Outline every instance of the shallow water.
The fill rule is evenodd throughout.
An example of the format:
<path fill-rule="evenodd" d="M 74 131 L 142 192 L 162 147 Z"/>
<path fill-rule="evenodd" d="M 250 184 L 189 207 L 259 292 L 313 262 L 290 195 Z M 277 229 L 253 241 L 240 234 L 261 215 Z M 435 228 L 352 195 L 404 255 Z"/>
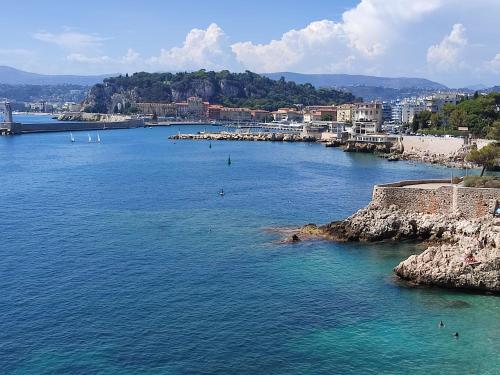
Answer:
<path fill-rule="evenodd" d="M 91 373 L 107 374 L 262 373 L 284 374 L 409 373 L 496 374 L 500 365 L 500 299 L 496 297 L 405 286 L 393 279 L 392 267 L 417 250 L 412 244 L 338 244 L 319 241 L 285 245 L 273 243 L 279 236 L 262 228 L 325 222 L 347 216 L 369 202 L 373 184 L 402 179 L 451 177 L 451 169 L 402 162 L 392 163 L 369 155 L 351 154 L 319 145 L 254 142 L 212 142 L 211 150 L 205 141 L 168 141 L 168 135 L 178 132 L 178 127 L 100 132 L 102 144 L 87 144 L 87 133 L 74 133 L 77 143 L 71 144 L 67 133 L 26 135 L 0 138 L 0 155 L 2 159 L 0 269 L 0 373 L 14 374 Z M 181 131 L 200 131 L 202 127 L 181 127 Z M 227 194 L 222 198 L 217 193 L 222 187 Z M 458 340 L 451 336 L 456 331 L 461 332 Z M 437 328 L 440 319 L 447 327 Z M 232 166 L 225 162 L 231 154 Z"/>

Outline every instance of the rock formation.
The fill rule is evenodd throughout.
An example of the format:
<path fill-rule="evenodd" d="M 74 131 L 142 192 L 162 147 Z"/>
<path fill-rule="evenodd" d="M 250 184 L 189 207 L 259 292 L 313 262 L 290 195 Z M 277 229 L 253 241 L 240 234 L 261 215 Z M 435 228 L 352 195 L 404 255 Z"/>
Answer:
<path fill-rule="evenodd" d="M 458 215 L 443 215 L 403 212 L 395 206 L 388 208 L 379 207 L 375 204 L 371 204 L 346 219 L 319 226 L 308 224 L 300 229 L 299 234 L 314 235 L 337 241 L 355 241 L 410 240 L 424 241 L 428 248 L 419 255 L 413 255 L 399 264 L 394 270 L 399 277 L 416 284 L 433 285 L 443 287 L 468 289 L 486 292 L 500 293 L 500 220 L 490 215 L 475 219 L 465 219 Z"/>

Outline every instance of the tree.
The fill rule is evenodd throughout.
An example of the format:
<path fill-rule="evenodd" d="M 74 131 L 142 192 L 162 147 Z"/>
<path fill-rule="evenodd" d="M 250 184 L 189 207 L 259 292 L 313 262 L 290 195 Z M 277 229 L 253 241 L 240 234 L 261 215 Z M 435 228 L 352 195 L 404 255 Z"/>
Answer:
<path fill-rule="evenodd" d="M 429 123 L 431 119 L 431 112 L 426 110 L 425 110 L 418 113 L 413 116 L 412 127 L 412 129 L 414 132 L 420 129 L 428 128 L 429 127 Z"/>
<path fill-rule="evenodd" d="M 466 127 L 467 125 L 467 112 L 461 108 L 457 108 L 451 113 L 450 118 L 450 122 L 451 124 L 455 130 L 459 128 L 460 127 Z"/>
<path fill-rule="evenodd" d="M 486 136 L 486 138 L 491 139 L 498 141 L 500 141 L 500 120 L 496 121 L 488 128 L 488 130 Z"/>
<path fill-rule="evenodd" d="M 497 165 L 500 157 L 500 147 L 495 143 L 491 143 L 477 151 L 477 148 L 470 151 L 466 158 L 467 161 L 475 163 L 482 166 L 481 177 L 484 173 L 488 168 L 491 168 Z"/>
<path fill-rule="evenodd" d="M 333 117 L 332 114 L 328 113 L 326 113 L 321 115 L 321 121 L 333 121 Z"/>
<path fill-rule="evenodd" d="M 437 112 L 431 114 L 430 119 L 431 127 L 436 128 L 440 127 L 442 125 L 443 121 L 442 116 L 438 113 Z"/>

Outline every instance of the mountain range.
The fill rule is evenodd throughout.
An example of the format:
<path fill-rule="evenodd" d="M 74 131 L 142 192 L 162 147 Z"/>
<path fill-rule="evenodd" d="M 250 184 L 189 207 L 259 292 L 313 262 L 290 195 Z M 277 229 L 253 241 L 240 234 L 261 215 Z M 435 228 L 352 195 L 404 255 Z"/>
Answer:
<path fill-rule="evenodd" d="M 289 72 L 260 73 L 260 75 L 277 81 L 282 77 L 287 81 L 294 82 L 298 84 L 310 83 L 317 88 L 331 88 L 352 93 L 355 97 L 362 98 L 366 101 L 375 100 L 389 100 L 413 96 L 424 95 L 439 90 L 448 90 L 446 86 L 440 83 L 423 78 L 401 77 L 382 77 L 363 75 L 337 74 L 308 74 Z M 50 75 L 27 72 L 8 66 L 0 66 L 0 84 L 9 85 L 43 85 L 47 86 L 58 85 L 73 85 L 90 86 L 102 82 L 106 78 L 117 76 L 120 74 L 86 75 Z M 497 91 L 498 87 L 488 89 L 481 85 L 475 85 L 461 90 L 472 92 L 478 90 L 486 92 Z"/>
<path fill-rule="evenodd" d="M 272 79 L 279 79 L 283 77 L 287 80 L 299 83 L 310 83 L 315 86 L 320 87 L 335 87 L 339 88 L 353 86 L 362 86 L 379 87 L 391 89 L 406 89 L 411 88 L 415 89 L 438 90 L 443 90 L 448 88 L 444 85 L 424 78 L 415 78 L 401 77 L 395 78 L 360 75 L 338 74 L 307 74 L 288 72 L 278 72 L 274 73 L 264 73 L 264 75 Z"/>
<path fill-rule="evenodd" d="M 0 66 L 0 84 L 19 85 L 59 85 L 68 84 L 86 86 L 94 85 L 94 84 L 102 82 L 104 78 L 112 76 L 117 74 L 97 75 L 91 76 L 69 75 L 48 75 L 28 72 L 7 66 Z"/>
<path fill-rule="evenodd" d="M 369 86 L 396 89 L 400 89 L 409 88 L 439 90 L 448 88 L 440 83 L 421 78 L 408 78 L 404 77 L 396 78 L 342 74 L 305 74 L 289 72 L 278 72 L 276 73 L 266 73 L 260 74 L 275 80 L 277 80 L 283 77 L 288 81 L 293 81 L 300 84 L 309 83 L 317 87 Z M 7 66 L 0 66 L 0 83 L 6 84 L 47 85 L 72 84 L 81 85 L 91 85 L 102 82 L 104 78 L 119 75 L 117 74 L 89 75 L 48 75 L 28 72 Z"/>

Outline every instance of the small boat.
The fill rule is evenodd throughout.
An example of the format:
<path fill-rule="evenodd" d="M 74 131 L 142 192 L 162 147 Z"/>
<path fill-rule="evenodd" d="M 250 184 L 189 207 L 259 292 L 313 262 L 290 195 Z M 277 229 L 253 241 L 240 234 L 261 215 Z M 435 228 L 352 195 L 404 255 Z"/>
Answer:
<path fill-rule="evenodd" d="M 229 165 L 231 165 L 231 160 L 230 155 L 229 155 L 227 163 Z"/>
<path fill-rule="evenodd" d="M 99 134 L 98 132 L 97 134 L 97 143 L 100 143 L 101 141 Z"/>
<path fill-rule="evenodd" d="M 91 143 L 92 141 L 92 139 L 89 133 L 88 134 L 88 143 Z"/>
<path fill-rule="evenodd" d="M 219 193 L 220 196 L 224 196 L 225 194 L 223 189 L 221 189 Z"/>
<path fill-rule="evenodd" d="M 211 141 L 209 144 L 209 149 L 211 149 L 212 148 Z"/>
<path fill-rule="evenodd" d="M 75 139 L 71 131 L 70 134 L 70 140 L 73 144 L 75 141 Z"/>

